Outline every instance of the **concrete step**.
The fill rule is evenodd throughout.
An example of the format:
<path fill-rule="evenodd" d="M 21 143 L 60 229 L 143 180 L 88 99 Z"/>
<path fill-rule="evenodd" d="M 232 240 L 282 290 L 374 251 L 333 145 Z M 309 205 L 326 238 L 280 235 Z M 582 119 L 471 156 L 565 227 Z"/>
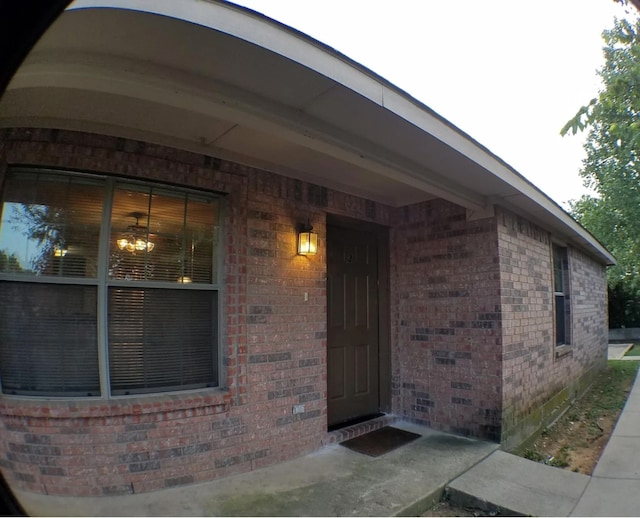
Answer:
<path fill-rule="evenodd" d="M 535 462 L 501 451 L 497 451 L 451 482 L 446 489 L 446 493 L 453 504 L 465 507 L 474 507 L 485 511 L 515 516 L 569 516 L 578 502 L 590 480 L 589 476 L 560 469 Z"/>

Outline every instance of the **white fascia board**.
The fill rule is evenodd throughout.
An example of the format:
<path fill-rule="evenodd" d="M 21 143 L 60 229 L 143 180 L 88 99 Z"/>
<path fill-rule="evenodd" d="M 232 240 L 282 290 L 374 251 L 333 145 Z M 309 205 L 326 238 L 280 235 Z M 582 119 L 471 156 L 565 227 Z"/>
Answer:
<path fill-rule="evenodd" d="M 327 46 L 285 25 L 242 7 L 223 2 L 204 0 L 181 1 L 171 0 L 75 0 L 67 10 L 90 8 L 112 8 L 139 11 L 175 18 L 228 34 L 286 57 L 339 83 L 404 119 L 437 138 L 450 147 L 483 167 L 487 173 L 496 177 L 523 194 L 540 206 L 564 228 L 589 244 L 597 255 L 610 264 L 615 264 L 615 260 L 610 253 L 560 207 L 534 185 L 499 158 L 462 131 L 417 100 L 374 73 Z"/>

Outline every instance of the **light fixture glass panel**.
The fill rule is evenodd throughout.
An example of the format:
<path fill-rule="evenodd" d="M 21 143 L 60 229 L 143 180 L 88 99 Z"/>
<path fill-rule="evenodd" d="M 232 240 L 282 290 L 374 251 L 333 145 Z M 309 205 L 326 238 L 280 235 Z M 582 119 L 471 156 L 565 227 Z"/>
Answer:
<path fill-rule="evenodd" d="M 317 252 L 317 234 L 313 232 L 310 231 L 306 232 L 299 232 L 299 240 L 298 253 L 301 255 L 315 255 Z"/>

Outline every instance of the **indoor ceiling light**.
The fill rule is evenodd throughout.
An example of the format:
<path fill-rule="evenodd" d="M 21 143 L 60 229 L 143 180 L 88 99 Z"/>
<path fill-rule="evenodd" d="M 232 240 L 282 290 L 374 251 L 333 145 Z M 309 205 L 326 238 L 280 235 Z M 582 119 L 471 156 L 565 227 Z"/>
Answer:
<path fill-rule="evenodd" d="M 134 254 L 141 251 L 151 252 L 156 245 L 148 239 L 148 227 L 139 225 L 139 219 L 146 214 L 136 212 L 130 215 L 136 219 L 136 224 L 128 226 L 124 237 L 116 240 L 116 244 L 120 250 L 125 250 Z"/>

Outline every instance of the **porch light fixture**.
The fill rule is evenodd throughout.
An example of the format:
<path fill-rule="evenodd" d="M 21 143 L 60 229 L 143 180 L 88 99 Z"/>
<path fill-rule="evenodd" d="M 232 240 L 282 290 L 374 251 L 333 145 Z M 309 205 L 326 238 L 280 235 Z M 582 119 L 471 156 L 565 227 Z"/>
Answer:
<path fill-rule="evenodd" d="M 300 230 L 298 234 L 298 247 L 297 251 L 299 255 L 314 255 L 317 253 L 318 245 L 318 237 L 316 233 L 312 231 L 313 227 L 308 223 L 300 225 Z"/>
<path fill-rule="evenodd" d="M 67 255 L 68 251 L 69 250 L 65 248 L 60 246 L 56 246 L 55 248 L 54 246 L 54 257 L 63 257 Z"/>
<path fill-rule="evenodd" d="M 127 237 L 120 238 L 115 242 L 120 250 L 125 250 L 131 253 L 142 252 L 142 251 L 151 252 L 156 245 L 148 239 L 148 230 L 146 226 L 139 225 L 139 219 L 146 214 L 136 212 L 130 215 L 136 219 L 136 223 L 127 227 L 126 233 Z"/>

